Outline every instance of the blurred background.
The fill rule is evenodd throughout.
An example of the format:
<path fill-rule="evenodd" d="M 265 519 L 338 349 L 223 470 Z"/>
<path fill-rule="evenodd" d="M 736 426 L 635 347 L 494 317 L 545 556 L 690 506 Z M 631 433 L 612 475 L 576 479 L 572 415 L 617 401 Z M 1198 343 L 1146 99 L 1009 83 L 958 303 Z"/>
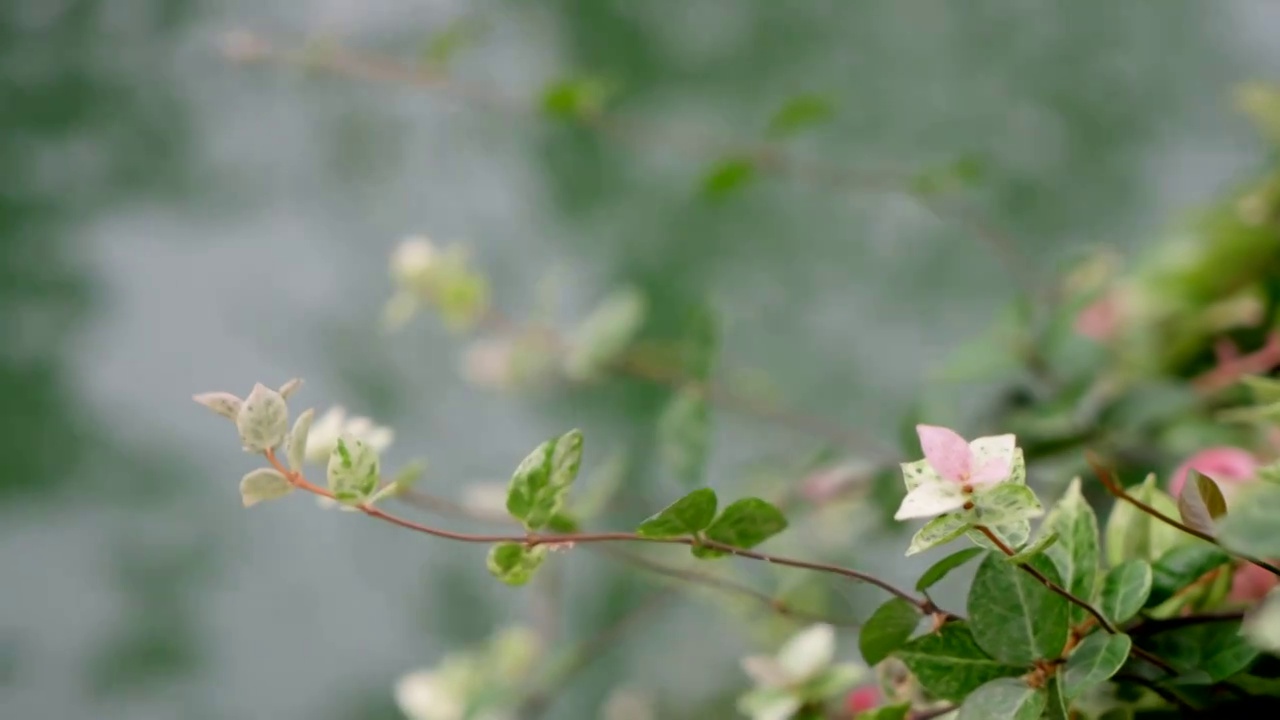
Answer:
<path fill-rule="evenodd" d="M 892 445 L 924 379 L 956 345 L 987 328 L 1023 283 L 1056 271 L 1101 245 L 1132 253 L 1157 242 L 1182 212 L 1257 166 L 1262 141 L 1229 104 L 1233 85 L 1280 73 L 1280 5 L 1270 1 L 935 3 L 737 0 L 466 2 L 462 0 L 8 0 L 0 5 L 0 684 L 0 718 L 395 718 L 394 679 L 512 624 L 536 620 L 535 588 L 505 588 L 485 573 L 483 548 L 431 541 L 297 498 L 244 512 L 235 483 L 255 463 L 239 451 L 233 429 L 190 401 L 191 393 L 307 379 L 294 408 L 340 404 L 396 428 L 389 463 L 428 458 L 423 490 L 454 497 L 475 481 L 502 481 L 537 442 L 574 426 L 586 429 L 588 469 L 621 449 L 632 459 L 610 527 L 627 527 L 676 496 L 647 463 L 666 389 L 630 382 L 512 396 L 474 387 L 458 371 L 463 342 L 429 316 L 388 337 L 377 323 L 391 289 L 386 263 L 397 242 L 410 233 L 466 243 L 493 284 L 496 305 L 517 314 L 554 282 L 566 317 L 579 317 L 620 283 L 645 290 L 659 328 L 690 303 L 711 296 L 722 318 L 722 362 L 789 407 Z M 763 639 L 709 598 L 685 594 L 664 605 L 571 680 L 547 717 L 596 717 L 602 697 L 620 686 L 652 693 L 661 717 L 726 717 L 746 682 L 734 660 Z M 450 59 L 450 74 L 522 107 L 537 107 L 543 87 L 561 77 L 600 76 L 616 89 L 611 108 L 654 132 L 639 143 L 423 88 L 356 80 L 286 64 L 236 64 L 223 56 L 226 33 L 247 30 L 283 49 L 325 42 L 416 63 L 460 22 L 480 31 Z M 914 173 L 975 157 L 984 172 L 964 204 L 1009 238 L 1024 278 L 968 223 L 939 218 L 902 194 L 763 176 L 718 198 L 703 186 L 728 145 L 759 143 L 777 107 L 806 92 L 830 98 L 831 120 L 787 142 L 787 152 L 858 172 Z M 718 412 L 709 480 L 725 497 L 776 490 L 794 464 L 825 449 L 820 437 Z M 769 547 L 867 568 L 906 585 L 933 557 L 901 560 L 908 534 L 862 506 L 804 523 Z M 560 644 L 584 641 L 644 600 L 652 585 L 643 574 L 590 553 L 558 558 Z M 860 620 L 884 597 L 866 588 L 823 579 L 829 613 Z M 793 572 L 751 577 L 769 593 L 807 581 Z M 958 603 L 959 573 L 939 595 Z"/>

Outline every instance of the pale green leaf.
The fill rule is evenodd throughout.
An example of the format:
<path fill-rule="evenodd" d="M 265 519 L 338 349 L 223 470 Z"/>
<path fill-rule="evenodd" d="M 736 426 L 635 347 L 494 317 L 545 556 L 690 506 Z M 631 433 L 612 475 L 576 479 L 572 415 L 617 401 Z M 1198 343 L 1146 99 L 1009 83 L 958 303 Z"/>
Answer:
<path fill-rule="evenodd" d="M 813 94 L 804 94 L 792 98 L 775 113 L 769 124 L 769 133 L 775 137 L 786 137 L 813 126 L 827 121 L 834 115 L 834 108 L 830 100 L 824 96 Z"/>
<path fill-rule="evenodd" d="M 976 492 L 972 497 L 975 507 L 970 513 L 973 523 L 991 526 L 1010 524 L 1038 517 L 1044 514 L 1043 507 L 1034 492 L 1028 486 L 1005 481 L 985 491 Z"/>
<path fill-rule="evenodd" d="M 1187 475 L 1187 480 L 1176 502 L 1179 514 L 1184 524 L 1209 536 L 1217 535 L 1214 518 L 1225 514 L 1225 501 L 1219 489 L 1213 481 L 1191 468 Z"/>
<path fill-rule="evenodd" d="M 522 585 L 528 582 L 534 572 L 545 558 L 548 549 L 544 546 L 526 547 L 520 543 L 498 543 L 490 549 L 486 562 L 489 572 L 508 585 Z"/>
<path fill-rule="evenodd" d="M 236 417 L 236 423 L 243 447 L 247 452 L 260 453 L 275 447 L 283 441 L 289 429 L 287 404 L 279 392 L 258 383 L 243 403 Z"/>
<path fill-rule="evenodd" d="M 279 472 L 272 468 L 259 468 L 244 475 L 240 483 L 240 491 L 244 508 L 250 507 L 264 501 L 275 499 L 284 496 L 294 489 L 287 479 Z"/>
<path fill-rule="evenodd" d="M 1280 485 L 1269 483 L 1255 483 L 1240 490 L 1233 498 L 1234 509 L 1219 524 L 1219 541 L 1226 547 L 1239 553 L 1263 558 L 1280 557 L 1280 511 Z"/>
<path fill-rule="evenodd" d="M 657 437 L 659 457 L 663 465 L 679 483 L 687 486 L 697 484 L 702 481 L 710 448 L 711 436 L 710 409 L 703 392 L 698 387 L 688 387 L 676 392 L 659 418 Z"/>
<path fill-rule="evenodd" d="M 1073 479 L 1064 495 L 1049 513 L 1042 526 L 1041 532 L 1052 531 L 1058 534 L 1060 540 L 1045 553 L 1053 562 L 1065 588 L 1078 597 L 1091 601 L 1097 592 L 1100 575 L 1101 557 L 1099 530 L 1095 513 L 1081 492 L 1081 481 L 1078 477 Z M 1069 610 L 1069 621 L 1074 625 L 1085 618 L 1086 613 L 1083 609 L 1073 606 Z"/>
<path fill-rule="evenodd" d="M 1100 595 L 1099 606 L 1104 615 L 1116 624 L 1124 623 L 1138 613 L 1146 603 L 1152 588 L 1153 574 L 1151 566 L 1147 562 L 1134 558 L 1111 569 L 1104 578 Z"/>
<path fill-rule="evenodd" d="M 565 360 L 565 371 L 570 377 L 581 380 L 591 379 L 598 376 L 628 348 L 643 325 L 647 312 L 647 302 L 645 297 L 637 288 L 629 287 L 614 292 L 601 303 L 579 326 L 573 334 Z"/>
<path fill-rule="evenodd" d="M 936 518 L 928 522 L 914 535 L 906 552 L 907 557 L 916 554 L 951 541 L 965 533 L 970 526 L 966 515 L 961 513 L 950 513 Z"/>
<path fill-rule="evenodd" d="M 1046 535 L 1042 535 L 1026 546 L 1020 549 L 1013 555 L 1006 558 L 1008 562 L 1015 564 L 1023 564 L 1036 557 L 1044 553 L 1056 544 L 1060 537 L 1057 532 L 1052 532 Z"/>
<path fill-rule="evenodd" d="M 1127 559 L 1136 558 L 1152 562 L 1173 547 L 1195 541 L 1192 537 L 1122 500 L 1118 500 L 1114 505 L 1105 530 L 1107 560 L 1109 565 L 1115 566 Z M 1127 489 L 1130 495 L 1170 517 L 1178 517 L 1177 501 L 1156 486 L 1156 479 L 1153 473 L 1140 486 Z"/>
<path fill-rule="evenodd" d="M 286 441 L 286 455 L 289 468 L 296 472 L 301 470 L 305 456 L 308 437 L 315 413 L 314 409 L 308 409 L 298 416 Z"/>
<path fill-rule="evenodd" d="M 335 500 L 345 505 L 357 505 L 366 502 L 376 490 L 379 482 L 379 459 L 377 450 L 365 441 L 350 435 L 344 435 L 338 439 L 330 455 L 327 468 L 327 477 L 328 487 Z"/>
<path fill-rule="evenodd" d="M 1123 665 L 1128 657 L 1132 642 L 1128 635 L 1121 634 L 1113 635 L 1098 631 L 1087 637 L 1076 647 L 1070 656 L 1062 674 L 1062 690 L 1066 700 L 1070 701 L 1079 697 L 1090 688 L 1111 678 Z"/>
<path fill-rule="evenodd" d="M 1047 705 L 1047 690 L 1031 688 L 1025 681 L 1017 678 L 1000 678 L 989 682 L 976 689 L 962 704 L 957 720 L 1038 720 Z"/>

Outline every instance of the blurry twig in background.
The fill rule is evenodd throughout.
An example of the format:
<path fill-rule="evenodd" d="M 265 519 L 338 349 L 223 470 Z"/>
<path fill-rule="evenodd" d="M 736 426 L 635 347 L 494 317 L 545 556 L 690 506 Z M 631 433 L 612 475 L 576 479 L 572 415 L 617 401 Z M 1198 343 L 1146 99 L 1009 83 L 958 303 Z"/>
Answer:
<path fill-rule="evenodd" d="M 625 145 L 665 149 L 683 157 L 750 158 L 753 168 L 761 173 L 837 190 L 891 194 L 908 197 L 941 221 L 958 224 L 984 244 L 1029 297 L 1050 303 L 1050 285 L 1036 282 L 1034 266 L 1012 239 L 972 211 L 944 203 L 918 187 L 912 175 L 895 172 L 861 173 L 795 158 L 781 151 L 775 143 L 747 145 L 725 143 L 718 135 L 656 128 L 636 120 L 598 112 L 577 114 L 577 121 L 602 135 Z M 313 43 L 299 46 L 279 44 L 263 36 L 241 31 L 229 34 L 223 41 L 223 55 L 236 62 L 279 62 L 366 81 L 415 87 L 440 93 L 474 106 L 511 115 L 535 115 L 539 105 L 451 78 L 440 64 L 409 62 L 346 48 L 333 42 Z"/>

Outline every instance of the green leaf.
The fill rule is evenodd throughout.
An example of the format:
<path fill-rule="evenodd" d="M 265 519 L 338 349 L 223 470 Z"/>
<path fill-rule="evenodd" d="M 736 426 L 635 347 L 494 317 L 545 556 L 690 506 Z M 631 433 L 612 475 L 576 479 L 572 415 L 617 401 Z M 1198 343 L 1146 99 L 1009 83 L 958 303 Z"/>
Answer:
<path fill-rule="evenodd" d="M 1007 546 L 1013 548 L 1021 547 L 1027 542 L 1030 535 L 1030 523 L 1027 519 L 1009 524 L 992 526 L 988 528 Z M 977 530 L 971 529 L 965 533 L 971 540 L 981 547 L 998 552 L 1003 552 L 981 532 Z"/>
<path fill-rule="evenodd" d="M 552 83 L 543 91 L 542 102 L 544 111 L 552 117 L 569 120 L 589 119 L 600 115 L 612 91 L 608 83 L 599 78 L 585 77 L 559 80 Z"/>
<path fill-rule="evenodd" d="M 467 15 L 459 18 L 441 31 L 430 37 L 423 52 L 423 61 L 440 68 L 447 66 L 449 62 L 459 51 L 481 39 L 489 31 L 489 22 L 476 16 Z"/>
<path fill-rule="evenodd" d="M 1013 678 L 1000 678 L 989 682 L 976 689 L 962 704 L 956 720 L 1038 720 L 1047 705 L 1047 691 L 1030 687 L 1024 680 Z"/>
<path fill-rule="evenodd" d="M 1128 657 L 1132 644 L 1130 637 L 1123 634 L 1112 635 L 1099 630 L 1085 638 L 1069 657 L 1062 676 L 1062 690 L 1066 700 L 1070 701 L 1079 697 L 1090 688 L 1108 680 L 1119 671 Z"/>
<path fill-rule="evenodd" d="M 1247 668 L 1260 653 L 1240 632 L 1242 624 L 1239 620 L 1182 627 L 1151 635 L 1147 648 L 1184 673 L 1204 672 L 1213 682 L 1221 681 Z"/>
<path fill-rule="evenodd" d="M 527 583 L 536 569 L 545 559 L 547 548 L 543 546 L 537 546 L 530 548 L 518 543 L 505 542 L 491 546 L 487 559 L 487 567 L 490 573 L 506 584 L 517 586 Z"/>
<path fill-rule="evenodd" d="M 945 557 L 936 562 L 922 574 L 916 585 L 917 591 L 924 591 L 941 581 L 951 572 L 983 553 L 982 548 L 966 548 Z"/>
<path fill-rule="evenodd" d="M 629 287 L 616 291 L 604 300 L 579 326 L 573 334 L 565 360 L 565 371 L 572 379 L 585 380 L 597 377 L 609 364 L 613 362 L 629 347 L 644 323 L 648 306 L 646 298 L 638 289 Z"/>
<path fill-rule="evenodd" d="M 1265 376 L 1247 375 L 1240 378 L 1241 382 L 1252 392 L 1255 403 L 1260 404 L 1271 404 L 1280 402 L 1280 379 Z"/>
<path fill-rule="evenodd" d="M 301 470 L 305 456 L 308 437 L 315 413 L 313 409 L 308 409 L 298 416 L 286 440 L 286 456 L 289 468 L 295 472 Z"/>
<path fill-rule="evenodd" d="M 1152 562 L 1173 547 L 1195 541 L 1192 537 L 1122 500 L 1117 500 L 1107 524 L 1105 532 L 1108 565 L 1115 566 L 1130 558 L 1137 558 Z M 1173 498 L 1156 486 L 1156 477 L 1151 473 L 1139 487 L 1127 489 L 1130 495 L 1170 517 L 1178 517 L 1177 503 Z"/>
<path fill-rule="evenodd" d="M 867 666 L 875 666 L 907 642 L 921 620 L 920 612 L 912 603 L 900 598 L 893 598 L 881 605 L 864 624 L 859 636 L 859 647 Z"/>
<path fill-rule="evenodd" d="M 1048 694 L 1045 715 L 1046 720 L 1070 720 L 1070 711 L 1069 704 L 1063 694 L 1060 676 L 1054 676 L 1050 679 L 1047 689 Z"/>
<path fill-rule="evenodd" d="M 552 515 L 545 528 L 554 533 L 564 534 L 577 533 L 580 529 L 580 524 L 572 515 L 562 510 Z"/>
<path fill-rule="evenodd" d="M 976 493 L 972 496 L 975 507 L 971 512 L 972 523 L 992 526 L 1013 523 L 1044 515 L 1043 507 L 1034 492 L 1025 485 L 1008 482 L 999 484 L 987 491 Z"/>
<path fill-rule="evenodd" d="M 1280 591 L 1272 590 L 1265 598 L 1260 605 L 1252 610 L 1243 622 L 1242 633 L 1256 647 L 1274 654 L 1280 654 Z M 1277 690 L 1280 690 L 1280 680 L 1273 680 L 1277 685 Z"/>
<path fill-rule="evenodd" d="M 1031 543 L 1017 551 L 1014 555 L 1005 557 L 1007 561 L 1016 565 L 1023 564 L 1045 552 L 1049 548 L 1055 545 L 1059 539 L 1059 535 L 1055 531 L 1046 535 L 1042 535 Z"/>
<path fill-rule="evenodd" d="M 514 518 L 521 519 L 529 530 L 535 530 L 545 527 L 560 510 L 569 487 L 575 479 L 580 466 L 583 440 L 581 431 L 573 430 L 560 437 L 542 443 L 529 454 L 515 470 L 508 489 L 507 508 Z"/>
<path fill-rule="evenodd" d="M 707 528 L 714 519 L 717 506 L 717 498 L 714 490 L 706 487 L 693 491 L 676 501 L 663 510 L 643 522 L 637 529 L 638 534 L 649 537 L 674 537 L 694 534 Z"/>
<path fill-rule="evenodd" d="M 902 704 L 883 706 L 874 709 L 861 712 L 856 716 L 858 720 L 906 720 L 909 716 L 912 707 L 910 703 L 902 703 Z"/>
<path fill-rule="evenodd" d="M 827 121 L 834 115 L 834 108 L 830 100 L 820 95 L 806 94 L 792 98 L 776 112 L 769 124 L 769 134 L 779 138 L 793 135 L 799 131 Z"/>
<path fill-rule="evenodd" d="M 961 157 L 946 165 L 921 172 L 912 180 L 911 187 L 912 192 L 924 197 L 928 197 L 969 187 L 980 181 L 985 171 L 982 159 L 971 155 Z"/>
<path fill-rule="evenodd" d="M 708 381 L 715 366 L 719 340 L 717 314 L 709 302 L 693 306 L 684 321 L 684 334 L 686 338 L 681 347 L 681 357 L 686 377 L 701 382 Z"/>
<path fill-rule="evenodd" d="M 260 468 L 250 472 L 243 476 L 239 486 L 242 499 L 243 506 L 247 508 L 264 501 L 278 498 L 288 494 L 294 489 L 284 475 L 272 468 Z"/>
<path fill-rule="evenodd" d="M 1219 524 L 1219 541 L 1226 547 L 1237 552 L 1256 557 L 1280 557 L 1280 523 L 1275 520 L 1280 517 L 1280 485 L 1269 483 L 1257 483 L 1241 488 L 1233 500 L 1234 508 Z"/>
<path fill-rule="evenodd" d="M 705 531 L 706 539 L 739 548 L 752 548 L 786 529 L 788 522 L 780 510 L 766 501 L 758 498 L 743 498 L 727 506 Z M 725 551 L 707 547 L 693 547 L 693 555 L 702 558 L 712 558 L 726 555 Z"/>
<path fill-rule="evenodd" d="M 924 525 L 913 537 L 905 554 L 910 556 L 949 542 L 964 534 L 970 528 L 967 515 L 960 513 L 950 513 L 935 518 Z"/>
<path fill-rule="evenodd" d="M 717 162 L 702 179 L 702 194 L 709 199 L 718 200 L 724 199 L 732 193 L 743 189 L 756 178 L 757 170 L 754 160 L 747 158 L 728 158 Z"/>
<path fill-rule="evenodd" d="M 710 410 L 705 395 L 698 387 L 689 386 L 677 392 L 664 410 L 658 421 L 657 439 L 659 456 L 663 464 L 679 483 L 686 486 L 699 484 L 702 480 L 709 452 L 711 437 Z"/>
<path fill-rule="evenodd" d="M 976 641 L 989 655 L 1009 664 L 1030 665 L 1034 660 L 1057 657 L 1065 646 L 1068 634 L 1068 602 L 1051 591 L 1028 573 L 1005 561 L 1003 554 L 992 552 L 981 562 L 972 584 L 967 603 L 973 635 Z M 1056 582 L 1060 581 L 1055 567 L 1047 557 L 1037 557 L 1026 563 Z"/>
<path fill-rule="evenodd" d="M 1138 559 L 1132 559 L 1110 570 L 1103 581 L 1099 604 L 1104 615 L 1114 623 L 1121 624 L 1133 617 L 1144 607 L 1152 590 L 1153 574 L 1151 566 L 1145 561 Z"/>
<path fill-rule="evenodd" d="M 1177 499 L 1177 505 L 1180 517 L 1187 526 L 1213 537 L 1217 531 L 1214 519 L 1225 514 L 1226 510 L 1225 500 L 1220 490 L 1212 480 L 1192 468 L 1188 473 L 1186 482 L 1181 493 Z"/>
<path fill-rule="evenodd" d="M 894 653 L 916 677 L 924 689 L 936 697 L 954 702 L 960 702 L 981 685 L 997 678 L 1019 676 L 1027 671 L 1026 667 L 1004 664 L 992 658 L 983 651 L 974 640 L 967 623 L 951 622 L 942 626 L 938 631 L 913 640 Z"/>
<path fill-rule="evenodd" d="M 1059 542 L 1045 552 L 1053 562 L 1062 580 L 1062 585 L 1078 597 L 1090 600 L 1095 597 L 1099 583 L 1101 558 L 1099 530 L 1095 513 L 1081 492 L 1081 481 L 1079 477 L 1073 479 L 1065 493 L 1047 517 L 1040 532 L 1053 531 L 1059 534 Z M 1069 611 L 1069 622 L 1074 625 L 1083 620 L 1087 614 L 1083 609 L 1072 605 Z"/>
<path fill-rule="evenodd" d="M 338 439 L 330 456 L 327 468 L 327 480 L 329 489 L 335 500 L 346 505 L 356 505 L 367 501 L 378 488 L 380 467 L 377 450 L 361 440 L 347 434 Z"/>
<path fill-rule="evenodd" d="M 1230 557 L 1220 549 L 1206 543 L 1199 542 L 1193 545 L 1186 545 L 1174 548 L 1165 553 L 1152 567 L 1152 586 L 1145 607 L 1154 607 L 1170 599 L 1173 595 L 1209 572 L 1230 562 Z"/>

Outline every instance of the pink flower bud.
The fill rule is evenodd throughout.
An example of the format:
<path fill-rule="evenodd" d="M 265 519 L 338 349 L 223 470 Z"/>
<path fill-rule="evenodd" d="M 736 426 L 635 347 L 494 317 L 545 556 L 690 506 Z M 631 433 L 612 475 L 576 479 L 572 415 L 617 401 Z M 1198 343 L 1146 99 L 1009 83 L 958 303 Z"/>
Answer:
<path fill-rule="evenodd" d="M 1263 599 L 1280 581 L 1274 574 L 1263 568 L 1248 562 L 1242 562 L 1233 576 L 1232 586 L 1227 599 L 1234 604 L 1244 604 L 1251 605 Z"/>
<path fill-rule="evenodd" d="M 846 698 L 846 709 L 855 717 L 860 713 L 872 710 L 878 707 L 883 699 L 879 688 L 874 685 L 867 685 L 850 691 Z"/>
<path fill-rule="evenodd" d="M 1229 501 L 1232 486 L 1252 481 L 1259 466 L 1257 459 L 1249 452 L 1239 448 L 1224 446 L 1219 446 L 1202 450 L 1189 458 L 1175 471 L 1170 484 L 1170 492 L 1175 496 L 1179 496 L 1191 468 L 1215 481 Z"/>

